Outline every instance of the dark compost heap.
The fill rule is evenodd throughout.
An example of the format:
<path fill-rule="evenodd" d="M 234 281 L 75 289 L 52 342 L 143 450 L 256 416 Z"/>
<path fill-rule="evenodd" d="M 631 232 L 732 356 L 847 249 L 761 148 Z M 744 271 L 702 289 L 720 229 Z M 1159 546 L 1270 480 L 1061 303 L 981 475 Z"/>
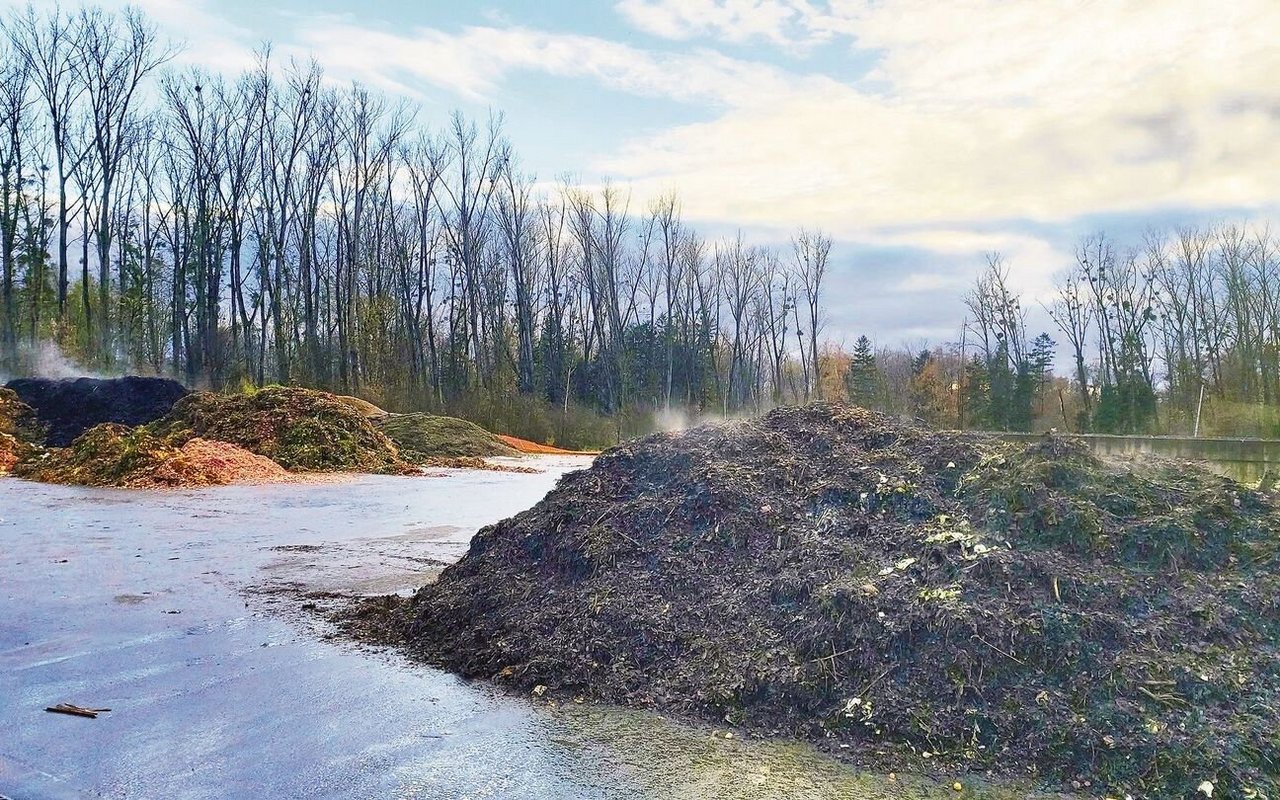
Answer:
<path fill-rule="evenodd" d="M 478 533 L 467 555 L 400 610 L 415 654 L 465 675 L 725 721 L 758 731 L 808 738 L 893 765 L 918 755 L 957 769 L 1038 775 L 1052 782 L 1086 781 L 1117 796 L 1187 797 L 1208 780 L 1226 797 L 1280 797 L 1279 518 L 1270 499 L 1192 466 L 1103 463 L 1075 442 L 1050 437 L 1029 447 L 908 426 L 851 406 L 817 405 L 773 411 L 763 418 L 647 437 L 604 453 L 589 470 L 569 474 L 538 506 Z"/>
<path fill-rule="evenodd" d="M 131 376 L 111 379 L 81 378 L 59 380 L 36 378 L 14 379 L 7 384 L 23 402 L 35 409 L 41 423 L 47 426 L 47 444 L 57 447 L 65 447 L 88 429 L 100 423 L 115 423 L 133 426 L 147 424 L 167 414 L 176 401 L 188 394 L 188 390 L 176 381 L 161 378 Z"/>

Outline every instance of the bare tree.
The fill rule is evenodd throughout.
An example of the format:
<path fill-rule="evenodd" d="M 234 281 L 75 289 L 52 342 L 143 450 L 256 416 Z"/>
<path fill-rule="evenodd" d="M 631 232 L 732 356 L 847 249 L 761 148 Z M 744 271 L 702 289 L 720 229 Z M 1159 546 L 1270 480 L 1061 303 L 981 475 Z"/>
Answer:
<path fill-rule="evenodd" d="M 116 184 L 129 147 L 133 144 L 138 127 L 133 117 L 136 97 L 143 80 L 176 54 L 176 48 L 159 43 L 155 28 L 135 9 L 127 8 L 121 16 L 110 15 L 100 9 L 87 7 L 79 12 L 77 46 L 72 60 L 77 80 L 83 87 L 97 168 L 98 191 L 95 232 L 98 267 L 98 291 L 101 329 L 98 340 L 102 358 L 111 358 L 110 281 L 110 257 Z"/>
<path fill-rule="evenodd" d="M 33 167 L 27 161 L 32 157 L 24 145 L 32 128 L 28 87 L 29 68 L 26 62 L 6 47 L 0 55 L 0 274 L 0 290 L 3 318 L 0 322 L 0 365 L 12 368 L 16 363 L 19 314 L 15 289 L 17 281 L 17 262 L 19 255 L 19 227 L 23 219 L 28 180 Z"/>
<path fill-rule="evenodd" d="M 825 321 L 821 313 L 821 296 L 822 286 L 827 270 L 832 241 L 828 236 L 819 231 L 811 231 L 802 228 L 792 240 L 795 269 L 804 298 L 808 315 L 807 323 L 808 327 L 806 369 L 805 398 L 808 399 L 815 394 L 821 400 L 821 383 L 819 379 L 819 355 L 818 338 Z M 803 333 L 797 320 L 797 337 L 804 337 Z M 805 357 L 805 339 L 801 338 L 802 357 Z"/>
<path fill-rule="evenodd" d="M 1071 349 L 1077 387 L 1084 418 L 1078 422 L 1087 423 L 1091 413 L 1091 405 L 1086 356 L 1093 319 L 1094 309 L 1088 298 L 1086 284 L 1087 279 L 1080 268 L 1076 267 L 1068 270 L 1060 276 L 1057 288 L 1057 296 L 1047 310 L 1050 317 L 1058 328 L 1066 337 Z"/>
<path fill-rule="evenodd" d="M 71 149 L 71 126 L 76 109 L 76 103 L 85 90 L 77 75 L 76 66 L 80 44 L 80 31 L 76 20 L 57 9 L 45 16 L 38 15 L 33 6 L 28 5 L 25 11 L 14 14 L 6 28 L 15 51 L 23 59 L 45 108 L 50 126 L 50 141 L 54 155 L 58 201 L 57 241 L 58 253 L 58 317 L 60 338 L 65 332 L 68 293 L 69 207 L 67 187 L 74 165 Z"/>

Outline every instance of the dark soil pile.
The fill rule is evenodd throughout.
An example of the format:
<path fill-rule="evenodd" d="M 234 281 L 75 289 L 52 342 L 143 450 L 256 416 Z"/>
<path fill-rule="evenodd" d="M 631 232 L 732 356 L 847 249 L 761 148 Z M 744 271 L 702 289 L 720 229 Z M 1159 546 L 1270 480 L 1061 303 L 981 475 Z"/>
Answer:
<path fill-rule="evenodd" d="M 188 394 L 188 390 L 176 381 L 160 378 L 130 376 L 111 379 L 83 378 L 57 380 L 34 378 L 14 379 L 7 384 L 23 402 L 34 408 L 41 422 L 47 426 L 47 444 L 63 448 L 94 425 L 107 422 L 133 426 L 147 424 L 164 416 L 170 411 L 176 401 Z"/>
<path fill-rule="evenodd" d="M 286 479 L 290 474 L 271 460 L 230 444 L 193 438 L 178 448 L 153 435 L 144 427 L 132 428 L 112 423 L 106 423 L 92 428 L 74 441 L 70 447 L 52 450 L 46 455 L 21 462 L 13 471 L 21 477 L 52 483 L 103 487 L 154 488 L 198 487 L 243 482 L 266 482 Z"/>
<path fill-rule="evenodd" d="M 304 472 L 352 471 L 385 474 L 410 474 L 418 471 L 401 458 L 394 444 L 360 412 L 331 393 L 301 388 L 272 386 L 250 393 L 236 394 L 194 393 L 177 402 L 168 415 L 149 426 L 148 430 L 176 447 L 195 437 L 231 443 L 272 460 L 289 470 Z"/>
<path fill-rule="evenodd" d="M 1103 463 L 1075 443 L 1054 438 L 1027 447 L 907 426 L 853 407 L 821 405 L 775 411 L 762 418 L 650 437 L 607 451 L 590 469 L 570 474 L 536 507 L 477 534 L 466 556 L 414 597 L 408 639 L 418 655 L 463 674 L 721 720 L 760 731 L 805 737 L 899 767 L 914 754 L 949 768 L 1040 775 L 1052 781 L 1083 781 L 1114 796 L 1189 797 L 1207 780 L 1225 797 L 1280 797 L 1280 564 L 1276 553 L 1280 518 L 1269 499 L 1194 467 Z"/>
<path fill-rule="evenodd" d="M 429 459 L 445 457 L 469 457 L 518 456 L 519 452 L 505 444 L 494 434 L 471 422 L 457 418 L 420 413 L 388 415 L 375 423 L 397 446 L 402 457 L 415 463 L 424 463 Z"/>

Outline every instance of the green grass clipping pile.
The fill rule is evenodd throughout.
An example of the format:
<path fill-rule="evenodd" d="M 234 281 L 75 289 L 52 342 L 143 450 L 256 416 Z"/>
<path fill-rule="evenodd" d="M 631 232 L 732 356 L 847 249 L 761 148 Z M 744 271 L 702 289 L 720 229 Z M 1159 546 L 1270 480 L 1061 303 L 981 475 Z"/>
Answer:
<path fill-rule="evenodd" d="M 433 459 L 467 457 L 520 456 L 519 452 L 502 442 L 496 435 L 469 421 L 447 416 L 439 416 L 425 413 L 392 414 L 376 421 L 376 426 L 396 444 L 402 457 L 415 463 L 426 463 Z"/>
<path fill-rule="evenodd" d="M 167 416 L 147 426 L 149 432 L 177 446 L 194 437 L 231 443 L 272 460 L 293 472 L 330 472 L 345 471 L 384 474 L 410 474 L 418 471 L 401 457 L 395 445 L 358 410 L 331 393 L 303 388 L 273 386 L 241 394 L 194 393 L 178 401 Z"/>

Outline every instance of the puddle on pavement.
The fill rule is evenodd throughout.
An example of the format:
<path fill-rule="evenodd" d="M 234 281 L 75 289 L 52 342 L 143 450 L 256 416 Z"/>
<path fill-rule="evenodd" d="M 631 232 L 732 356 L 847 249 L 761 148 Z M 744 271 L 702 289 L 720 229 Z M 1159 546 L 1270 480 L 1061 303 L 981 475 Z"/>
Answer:
<path fill-rule="evenodd" d="M 599 762 L 601 767 L 627 776 L 627 783 L 653 798 L 684 797 L 715 797 L 727 800 L 756 800 L 779 797 L 818 800 L 857 798 L 864 800 L 930 800 L 961 797 L 1006 800 L 1052 797 L 1022 788 L 995 786 L 960 777 L 963 788 L 959 793 L 953 787 L 954 778 L 944 781 L 861 773 L 803 743 L 725 738 L 728 732 L 672 720 L 647 712 L 598 707 L 568 706 L 549 712 L 548 734 L 568 751 Z"/>
<path fill-rule="evenodd" d="M 666 718 L 650 712 L 594 705 L 571 705 L 558 708 L 535 708 L 530 721 L 537 748 L 554 754 L 558 774 L 575 776 L 570 784 L 546 788 L 546 798 L 626 797 L 641 800 L 774 800 L 1009 800 L 1073 800 L 1069 796 L 1045 793 L 1023 785 L 997 784 L 968 777 L 940 779 L 872 774 L 858 771 L 803 743 L 725 738 L 726 730 Z M 436 759 L 422 765 L 404 764 L 397 771 L 401 784 L 397 798 L 432 798 L 459 776 Z M 488 785 L 474 779 L 466 780 L 468 798 L 502 797 L 515 787 L 498 782 Z M 491 758 L 492 774 L 501 776 L 504 754 L 470 751 L 468 769 L 482 776 L 487 771 L 483 761 Z M 958 792 L 952 785 L 957 779 L 963 786 Z"/>

